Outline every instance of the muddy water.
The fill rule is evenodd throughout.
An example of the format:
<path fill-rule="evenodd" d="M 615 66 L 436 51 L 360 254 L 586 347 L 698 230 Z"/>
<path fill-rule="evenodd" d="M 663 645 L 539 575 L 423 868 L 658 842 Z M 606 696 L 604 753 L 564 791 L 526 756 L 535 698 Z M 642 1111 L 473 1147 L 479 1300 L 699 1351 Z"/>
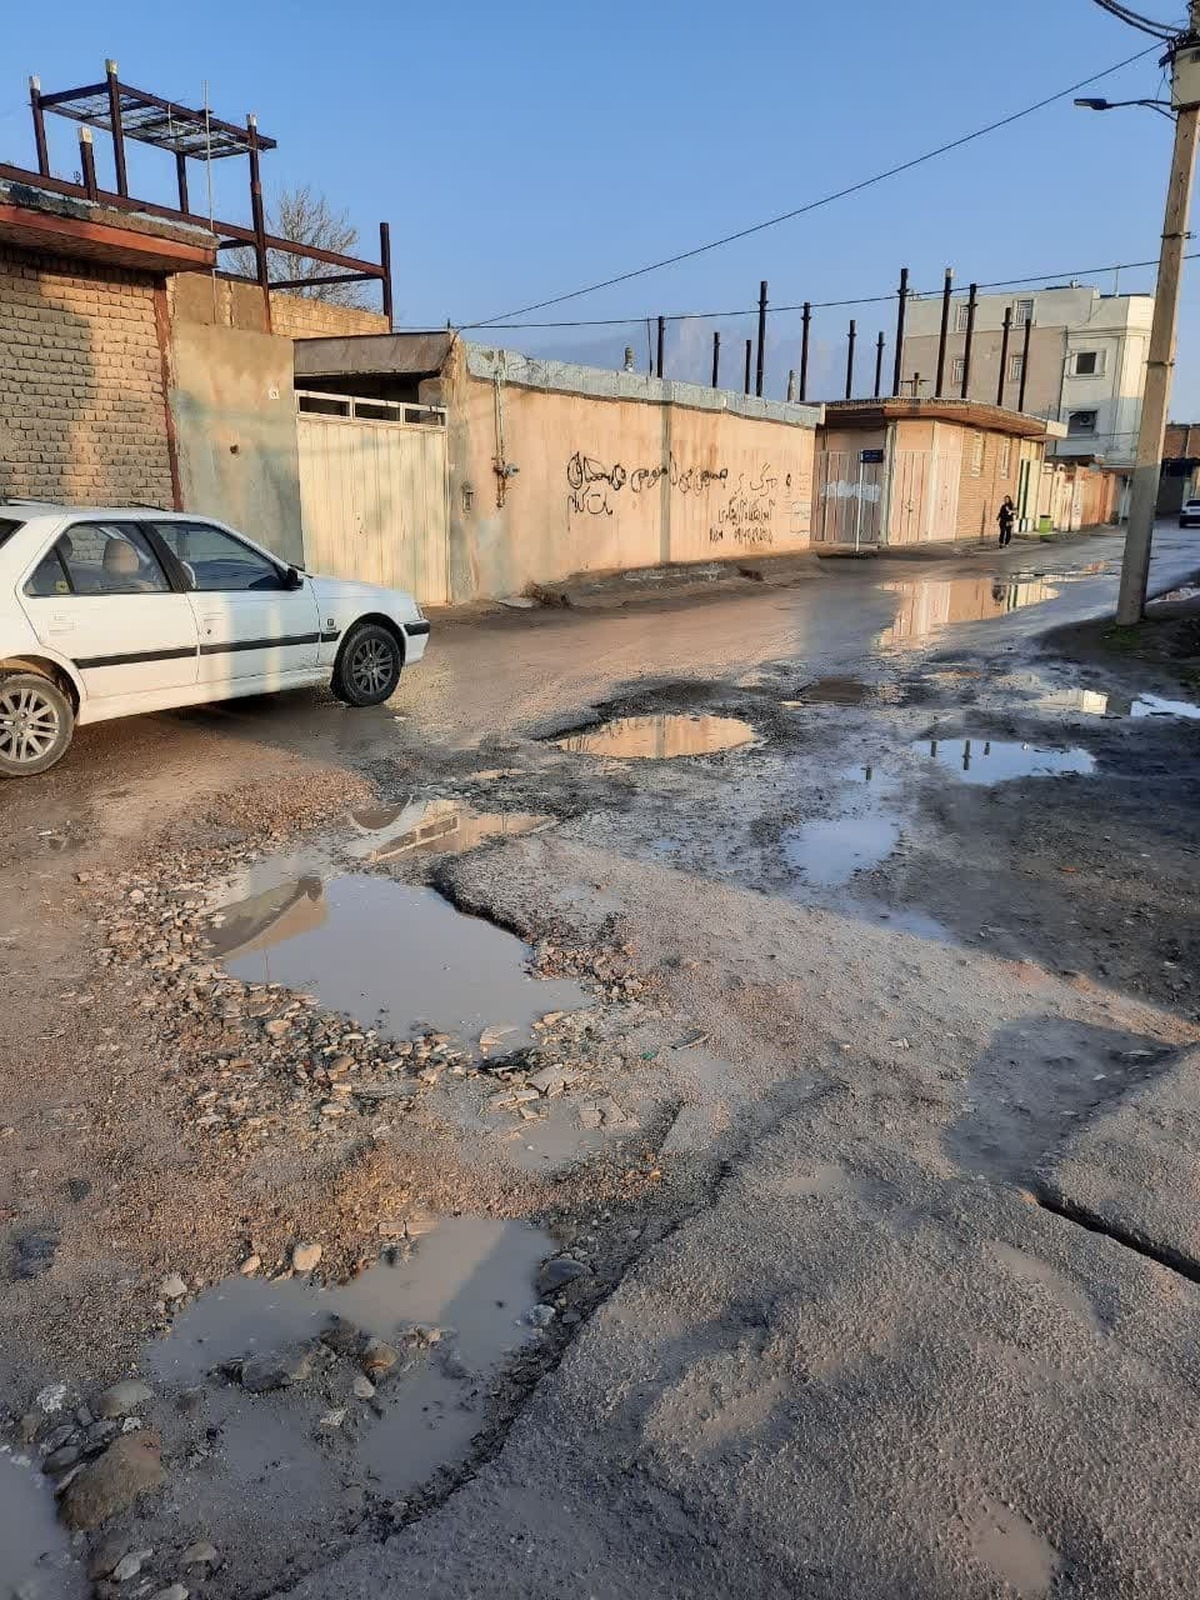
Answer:
<path fill-rule="evenodd" d="M 91 1589 L 78 1562 L 73 1557 L 67 1532 L 57 1520 L 53 1495 L 48 1481 L 27 1458 L 14 1456 L 0 1452 L 0 1595 L 17 1597 L 21 1600 L 81 1600 Z"/>
<path fill-rule="evenodd" d="M 739 748 L 752 743 L 755 737 L 753 727 L 739 719 L 715 716 L 690 716 L 679 714 L 661 714 L 618 719 L 581 733 L 554 741 L 563 749 L 578 753 L 623 759 L 667 759 L 708 754 Z"/>
<path fill-rule="evenodd" d="M 348 846 L 351 854 L 373 862 L 385 862 L 408 856 L 466 853 L 493 839 L 524 835 L 552 824 L 553 818 L 533 813 L 483 813 L 458 801 L 447 799 L 417 802 L 408 805 L 351 812 L 351 821 L 359 836 Z"/>
<path fill-rule="evenodd" d="M 1048 750 L 1017 742 L 970 738 L 918 742 L 909 747 L 915 752 L 925 754 L 940 767 L 967 783 L 988 785 L 1025 777 L 1046 777 L 1069 774 L 1091 774 L 1095 769 L 1095 758 L 1084 749 Z"/>
<path fill-rule="evenodd" d="M 527 1318 L 537 1299 L 535 1280 L 539 1266 L 556 1248 L 551 1238 L 526 1223 L 478 1217 L 447 1218 L 421 1240 L 409 1261 L 392 1266 L 382 1262 L 344 1287 L 323 1292 L 299 1281 L 230 1280 L 203 1294 L 177 1318 L 168 1337 L 147 1351 L 147 1364 L 161 1385 L 181 1389 L 200 1383 L 216 1365 L 254 1354 L 267 1354 L 315 1338 L 335 1314 L 374 1336 L 394 1342 L 412 1323 L 441 1330 L 439 1342 L 381 1380 L 371 1409 L 352 1396 L 354 1365 L 340 1362 L 330 1378 L 333 1393 L 311 1391 L 304 1385 L 266 1396 L 250 1396 L 236 1388 L 213 1389 L 208 1409 L 220 1432 L 225 1469 L 238 1481 L 251 1481 L 278 1459 L 294 1463 L 297 1491 L 307 1494 L 325 1470 L 309 1441 L 328 1403 L 354 1411 L 357 1465 L 386 1493 L 398 1495 L 417 1487 L 440 1467 L 460 1459 L 482 1425 L 488 1383 L 507 1356 L 538 1337 Z"/>
<path fill-rule="evenodd" d="M 210 933 L 211 943 L 233 974 L 249 982 L 274 982 L 317 996 L 321 1003 L 363 1021 L 382 1019 L 399 1034 L 420 1024 L 474 1039 L 488 1026 L 510 1026 L 512 1047 L 529 1041 L 529 1025 L 548 1010 L 573 1010 L 587 1003 L 581 987 L 566 980 L 535 980 L 525 972 L 529 951 L 519 939 L 483 920 L 460 913 L 435 891 L 375 876 L 345 875 L 326 880 L 312 874 L 228 906 Z"/>
<path fill-rule="evenodd" d="M 784 837 L 786 859 L 812 884 L 822 887 L 840 887 L 857 873 L 878 865 L 892 853 L 900 839 L 900 822 L 892 816 L 867 814 L 826 819 L 807 823 Z"/>
<path fill-rule="evenodd" d="M 930 577 L 881 583 L 880 589 L 898 597 L 894 622 L 878 636 L 878 645 L 884 649 L 903 648 L 921 642 L 954 625 L 998 618 L 1020 609 L 1056 598 L 1058 591 L 1049 577 L 1003 578 L 964 576 L 944 578 Z"/>

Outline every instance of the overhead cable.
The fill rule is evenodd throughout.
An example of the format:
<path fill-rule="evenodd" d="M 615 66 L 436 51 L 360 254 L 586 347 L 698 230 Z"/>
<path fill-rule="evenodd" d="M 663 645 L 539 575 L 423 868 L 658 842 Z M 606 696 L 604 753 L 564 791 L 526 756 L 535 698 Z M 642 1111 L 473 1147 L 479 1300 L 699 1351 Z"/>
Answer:
<path fill-rule="evenodd" d="M 1079 91 L 1153 54 L 1155 47 L 1150 47 L 1012 114 L 970 132 L 902 163 L 789 211 L 697 246 L 586 286 L 484 319 L 460 325 L 467 330 L 487 327 L 592 294 L 696 257 L 767 230 L 865 190 L 1011 125 L 1061 100 L 1072 97 Z"/>

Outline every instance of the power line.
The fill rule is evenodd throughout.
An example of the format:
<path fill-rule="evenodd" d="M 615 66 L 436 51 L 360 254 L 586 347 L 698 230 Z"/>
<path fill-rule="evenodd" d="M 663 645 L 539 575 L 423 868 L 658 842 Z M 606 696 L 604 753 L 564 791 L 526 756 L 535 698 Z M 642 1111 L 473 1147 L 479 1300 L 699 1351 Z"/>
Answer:
<path fill-rule="evenodd" d="M 1011 125 L 1153 54 L 1156 47 L 1152 46 L 1031 105 L 898 165 L 787 212 L 692 248 L 581 288 L 478 321 L 461 325 L 467 330 L 483 328 L 594 293 L 685 261 L 757 234 L 865 190 Z"/>
<path fill-rule="evenodd" d="M 1155 258 L 1141 261 L 1123 262 L 978 283 L 977 288 L 984 291 L 1004 288 L 1059 283 L 1068 280 L 1155 267 L 1159 264 Z M 644 315 L 634 314 L 626 317 L 467 325 L 458 331 L 467 332 L 483 326 L 499 331 L 546 330 L 640 325 L 648 320 Z M 756 305 L 732 309 L 696 311 L 666 314 L 663 320 L 669 323 L 693 320 L 718 320 L 757 315 Z M 846 308 L 896 301 L 897 292 L 893 290 L 888 293 L 819 302 L 807 302 L 810 310 Z M 772 305 L 772 314 L 803 311 L 805 303 Z M 941 286 L 935 289 L 910 291 L 910 299 L 940 297 Z M 1200 259 L 1200 251 L 1187 255 L 1185 259 Z"/>
<path fill-rule="evenodd" d="M 1178 32 L 1169 25 L 1140 15 L 1116 0 L 1094 0 L 1098 6 L 1126 24 L 1165 42 L 1169 42 L 1178 36 Z"/>

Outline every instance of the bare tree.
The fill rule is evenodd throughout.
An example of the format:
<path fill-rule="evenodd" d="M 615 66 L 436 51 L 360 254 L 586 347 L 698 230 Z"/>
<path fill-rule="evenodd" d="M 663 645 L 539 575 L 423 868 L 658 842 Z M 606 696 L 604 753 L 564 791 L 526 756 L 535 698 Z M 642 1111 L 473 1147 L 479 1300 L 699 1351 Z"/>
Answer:
<path fill-rule="evenodd" d="M 354 254 L 360 236 L 344 211 L 334 211 L 324 195 L 314 193 L 309 184 L 292 189 L 282 189 L 266 213 L 266 231 L 289 240 L 338 254 Z M 327 276 L 338 270 L 327 264 L 276 250 L 268 250 L 270 279 L 303 279 Z M 317 283 L 290 291 L 313 299 L 344 306 L 361 306 L 366 304 L 361 283 L 342 285 Z M 257 272 L 253 247 L 245 246 L 229 252 L 233 271 L 252 277 Z"/>

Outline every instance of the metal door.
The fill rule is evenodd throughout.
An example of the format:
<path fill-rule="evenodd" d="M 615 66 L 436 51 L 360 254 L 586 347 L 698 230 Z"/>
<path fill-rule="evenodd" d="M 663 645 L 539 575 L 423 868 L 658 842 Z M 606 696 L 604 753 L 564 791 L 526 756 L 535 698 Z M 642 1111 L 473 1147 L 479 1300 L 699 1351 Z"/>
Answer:
<path fill-rule="evenodd" d="M 344 397 L 298 393 L 298 436 L 305 565 L 313 573 L 374 583 L 412 593 L 419 602 L 437 605 L 449 602 L 448 484 L 445 413 L 437 408 Z"/>
<path fill-rule="evenodd" d="M 860 451 L 820 451 L 817 455 L 817 486 L 814 538 L 825 543 L 869 547 L 879 544 L 885 467 L 882 463 L 862 463 Z"/>
<path fill-rule="evenodd" d="M 915 543 L 925 537 L 929 518 L 929 502 L 931 451 L 907 449 L 894 451 L 895 467 L 892 495 L 891 523 L 889 542 L 895 544 Z"/>
<path fill-rule="evenodd" d="M 958 514 L 961 474 L 961 441 L 957 440 L 953 445 L 946 446 L 940 445 L 935 449 L 933 463 L 934 485 L 930 500 L 930 515 L 926 537 L 932 540 L 947 541 L 957 537 Z"/>

